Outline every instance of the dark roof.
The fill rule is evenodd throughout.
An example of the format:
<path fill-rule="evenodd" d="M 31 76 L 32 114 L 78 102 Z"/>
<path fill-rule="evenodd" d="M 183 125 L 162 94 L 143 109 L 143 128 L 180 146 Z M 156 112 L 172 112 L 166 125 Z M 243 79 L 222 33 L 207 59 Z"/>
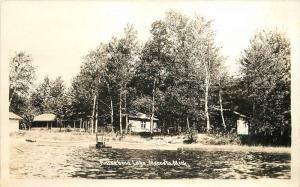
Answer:
<path fill-rule="evenodd" d="M 19 116 L 12 112 L 9 112 L 9 119 L 13 119 L 20 120 L 23 118 Z"/>
<path fill-rule="evenodd" d="M 140 112 L 135 111 L 131 111 L 127 114 L 123 114 L 123 116 L 128 115 L 129 118 L 139 119 L 150 120 L 151 120 L 151 119 L 150 115 L 145 114 Z M 154 116 L 153 120 L 158 121 L 159 119 L 155 117 Z"/>
<path fill-rule="evenodd" d="M 56 115 L 54 114 L 48 113 L 44 113 L 46 114 L 42 114 L 34 117 L 33 121 L 55 121 L 56 119 Z"/>
<path fill-rule="evenodd" d="M 246 116 L 247 115 L 242 114 L 239 112 L 229 109 L 225 109 L 227 108 L 223 109 L 223 112 L 226 113 L 234 114 L 234 115 L 244 118 L 250 118 Z M 212 110 L 210 110 L 216 114 L 220 114 L 218 113 L 222 110 L 218 107 L 211 107 Z"/>
<path fill-rule="evenodd" d="M 246 118 L 247 118 L 247 116 L 238 112 L 234 111 L 233 112 L 233 113 L 241 117 Z"/>

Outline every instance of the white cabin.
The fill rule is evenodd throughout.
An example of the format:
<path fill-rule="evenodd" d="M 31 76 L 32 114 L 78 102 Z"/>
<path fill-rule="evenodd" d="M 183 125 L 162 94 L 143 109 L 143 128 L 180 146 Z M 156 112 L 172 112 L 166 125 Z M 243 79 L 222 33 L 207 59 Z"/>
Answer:
<path fill-rule="evenodd" d="M 131 132 L 149 132 L 151 131 L 150 127 L 150 123 L 151 119 L 150 117 L 143 113 L 137 112 L 136 114 L 132 114 L 128 115 L 128 122 Z M 158 119 L 154 117 L 153 120 L 153 131 L 156 132 L 158 131 L 157 125 L 158 121 Z"/>
<path fill-rule="evenodd" d="M 19 130 L 19 125 L 20 121 L 22 118 L 14 113 L 13 112 L 9 112 L 9 132 L 18 132 Z"/>

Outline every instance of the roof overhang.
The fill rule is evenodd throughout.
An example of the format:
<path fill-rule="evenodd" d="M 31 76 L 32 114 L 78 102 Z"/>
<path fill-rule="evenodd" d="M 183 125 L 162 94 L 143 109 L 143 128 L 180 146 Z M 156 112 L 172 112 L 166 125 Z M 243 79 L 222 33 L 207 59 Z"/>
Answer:
<path fill-rule="evenodd" d="M 55 114 L 45 113 L 47 114 L 42 114 L 34 117 L 33 121 L 36 122 L 43 122 L 52 121 L 56 121 L 56 116 Z"/>

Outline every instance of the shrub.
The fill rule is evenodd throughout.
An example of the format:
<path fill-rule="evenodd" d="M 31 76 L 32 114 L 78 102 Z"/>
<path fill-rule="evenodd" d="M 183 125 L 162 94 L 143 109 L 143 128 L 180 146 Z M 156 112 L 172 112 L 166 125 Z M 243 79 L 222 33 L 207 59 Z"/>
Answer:
<path fill-rule="evenodd" d="M 69 124 L 66 129 L 66 132 L 71 132 L 71 126 Z"/>
<path fill-rule="evenodd" d="M 239 145 L 241 144 L 241 140 L 240 139 L 237 135 L 238 134 L 232 133 L 224 133 L 226 134 L 221 133 L 217 133 L 215 134 L 211 134 L 208 136 L 212 137 L 206 142 L 207 144 L 220 145 L 225 145 L 230 144 L 235 145 Z"/>
<path fill-rule="evenodd" d="M 186 140 L 183 141 L 183 143 L 187 143 L 188 144 L 197 142 L 198 136 L 198 131 L 193 129 L 189 129 L 187 130 L 185 136 L 186 134 Z"/>

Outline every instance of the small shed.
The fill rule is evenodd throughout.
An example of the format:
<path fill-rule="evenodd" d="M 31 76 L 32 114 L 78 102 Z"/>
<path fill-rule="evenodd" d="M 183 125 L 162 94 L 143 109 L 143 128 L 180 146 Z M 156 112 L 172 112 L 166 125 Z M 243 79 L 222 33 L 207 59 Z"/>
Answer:
<path fill-rule="evenodd" d="M 249 135 L 249 125 L 247 122 L 249 118 L 249 117 L 236 111 L 234 111 L 230 109 L 223 109 L 223 113 L 226 126 L 226 131 L 230 132 L 234 132 L 239 135 Z M 211 112 L 211 116 L 213 116 L 214 121 L 212 121 L 214 127 L 217 128 L 223 129 L 222 124 L 223 126 L 223 122 L 220 110 L 219 108 L 213 108 L 213 111 Z"/>
<path fill-rule="evenodd" d="M 14 113 L 13 112 L 9 112 L 9 132 L 15 132 L 19 131 L 19 127 L 20 121 L 22 118 Z"/>
<path fill-rule="evenodd" d="M 246 116 L 235 111 L 233 113 L 237 115 L 238 117 L 236 122 L 237 128 L 237 134 L 240 135 L 249 135 L 249 126 L 245 120 L 247 118 Z"/>
<path fill-rule="evenodd" d="M 32 127 L 46 128 L 49 129 L 47 128 L 57 127 L 57 121 L 56 123 L 57 116 L 54 114 L 49 113 L 45 113 L 34 117 L 33 121 L 33 125 Z"/>

